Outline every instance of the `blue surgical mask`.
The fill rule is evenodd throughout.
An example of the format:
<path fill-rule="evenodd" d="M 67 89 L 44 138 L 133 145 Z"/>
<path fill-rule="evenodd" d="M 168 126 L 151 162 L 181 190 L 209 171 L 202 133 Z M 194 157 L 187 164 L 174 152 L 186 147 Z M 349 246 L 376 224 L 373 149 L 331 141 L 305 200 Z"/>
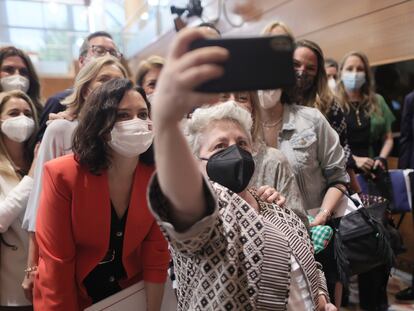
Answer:
<path fill-rule="evenodd" d="M 365 74 L 364 72 L 343 72 L 341 78 L 342 81 L 346 90 L 350 92 L 357 91 L 363 86 L 366 81 Z"/>

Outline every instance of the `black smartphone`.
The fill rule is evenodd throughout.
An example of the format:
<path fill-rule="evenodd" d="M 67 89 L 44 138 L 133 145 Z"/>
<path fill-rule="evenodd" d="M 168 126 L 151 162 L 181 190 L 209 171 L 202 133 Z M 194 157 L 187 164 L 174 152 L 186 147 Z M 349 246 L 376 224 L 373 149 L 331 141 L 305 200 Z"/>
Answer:
<path fill-rule="evenodd" d="M 229 58 L 222 64 L 224 68 L 224 75 L 218 79 L 211 80 L 199 86 L 196 91 L 211 93 L 242 91 L 274 89 L 288 87 L 294 85 L 295 81 L 295 76 L 293 66 L 293 60 L 294 42 L 289 36 L 268 36 L 266 37 L 236 38 L 204 39 L 196 40 L 190 44 L 190 50 L 211 46 L 219 46 L 227 49 L 230 54 Z"/>

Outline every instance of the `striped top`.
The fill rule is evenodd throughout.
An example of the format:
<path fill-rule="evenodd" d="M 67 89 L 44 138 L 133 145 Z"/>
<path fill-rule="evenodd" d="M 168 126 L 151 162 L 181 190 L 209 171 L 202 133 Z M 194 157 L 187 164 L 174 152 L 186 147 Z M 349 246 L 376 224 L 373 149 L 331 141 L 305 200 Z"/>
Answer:
<path fill-rule="evenodd" d="M 318 309 L 319 295 L 323 294 L 328 297 L 325 278 L 313 256 L 313 247 L 306 229 L 296 214 L 287 208 L 281 208 L 273 204 L 261 203 L 261 214 L 257 213 L 245 200 L 223 186 L 213 183 L 213 190 L 207 180 L 204 184 L 204 188 L 207 211 L 206 216 L 184 232 L 176 231 L 169 217 L 170 203 L 161 191 L 155 174 L 150 184 L 148 198 L 152 210 L 165 236 L 170 243 L 177 283 L 178 310 L 262 310 L 283 311 L 288 309 L 290 283 L 291 285 L 291 254 L 296 258 L 309 286 L 313 311 Z"/>
<path fill-rule="evenodd" d="M 270 220 L 264 218 L 265 232 L 265 245 L 261 280 L 259 284 L 260 289 L 258 298 L 257 309 L 262 310 L 267 310 L 271 311 L 277 309 L 283 308 L 284 304 L 277 306 L 274 297 L 286 295 L 287 303 L 286 307 L 288 311 L 302 310 L 303 311 L 313 311 L 313 303 L 307 279 L 301 267 L 295 257 L 292 253 L 288 242 L 284 236 Z M 279 252 L 280 244 L 285 244 L 286 249 L 290 252 L 286 252 L 283 257 L 275 257 Z M 290 277 L 290 286 L 287 281 Z M 287 261 L 290 256 L 290 262 Z"/>

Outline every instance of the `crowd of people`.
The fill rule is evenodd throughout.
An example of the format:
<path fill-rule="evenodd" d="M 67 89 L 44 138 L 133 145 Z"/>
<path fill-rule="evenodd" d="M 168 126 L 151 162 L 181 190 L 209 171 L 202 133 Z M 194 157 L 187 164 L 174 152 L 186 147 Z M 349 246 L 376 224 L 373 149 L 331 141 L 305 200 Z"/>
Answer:
<path fill-rule="evenodd" d="M 188 52 L 189 44 L 196 39 L 222 36 L 214 26 L 204 23 L 199 27 L 182 29 L 171 44 L 166 58 L 154 55 L 140 63 L 139 68 L 131 71 L 110 34 L 101 31 L 88 35 L 79 51 L 79 70 L 72 87 L 49 98 L 43 106 L 40 97 L 40 83 L 32 62 L 25 52 L 14 47 L 0 47 L 0 310 L 81 310 L 139 281 L 144 281 L 148 311 L 160 310 L 168 269 L 173 280 L 179 310 L 339 310 L 348 289 L 337 270 L 333 237 L 317 255 L 311 237 L 312 229 L 321 226 L 334 227 L 332 218 L 345 193 L 361 193 L 355 174 L 375 175 L 386 168 L 386 160 L 393 148 L 392 124 L 395 119 L 383 97 L 376 93 L 368 57 L 362 52 L 351 51 L 339 62 L 326 58 L 318 43 L 307 40 L 296 40 L 293 56 L 296 84 L 282 89 L 212 94 L 205 94 L 194 91 L 200 84 L 223 75 L 221 64 L 229 57 L 227 49 L 216 47 L 207 47 Z M 380 266 L 359 276 L 360 307 L 366 311 L 388 310 L 386 289 L 390 267 Z M 402 127 L 400 167 L 413 167 L 413 94 L 407 96 Z M 272 22 L 262 31 L 261 36 L 282 35 L 295 39 L 288 26 L 281 22 Z"/>

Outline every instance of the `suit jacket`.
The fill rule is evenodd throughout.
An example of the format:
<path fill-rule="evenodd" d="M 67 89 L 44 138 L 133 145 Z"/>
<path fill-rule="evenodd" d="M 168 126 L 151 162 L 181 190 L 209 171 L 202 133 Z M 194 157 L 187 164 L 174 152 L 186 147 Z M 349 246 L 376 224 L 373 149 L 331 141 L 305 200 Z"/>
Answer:
<path fill-rule="evenodd" d="M 44 106 L 44 108 L 40 117 L 39 124 L 39 130 L 37 134 L 37 142 L 40 142 L 42 139 L 47 127 L 47 124 L 46 124 L 49 119 L 49 114 L 52 113 L 58 113 L 62 111 L 66 110 L 67 106 L 61 104 L 61 101 L 71 94 L 72 94 L 73 90 L 72 88 L 69 88 L 48 98 Z"/>
<path fill-rule="evenodd" d="M 0 175 L 0 231 L 3 239 L 8 245 L 0 243 L 0 306 L 25 306 L 31 304 L 25 297 L 24 292 L 21 286 L 24 276 L 24 270 L 27 265 L 28 237 L 28 233 L 21 228 L 24 212 L 26 207 L 30 192 L 33 186 L 33 178 L 26 176 L 20 180 L 15 177 Z"/>
<path fill-rule="evenodd" d="M 84 279 L 104 257 L 108 249 L 110 234 L 111 211 L 107 171 L 98 176 L 94 175 L 76 162 L 72 154 L 47 162 L 44 168 L 43 187 L 36 227 L 36 235 L 39 246 L 39 260 L 38 275 L 35 281 L 34 301 L 35 309 L 44 311 L 55 310 L 73 311 L 82 310 L 92 303 L 83 284 Z M 120 285 L 126 287 L 140 280 L 159 283 L 165 282 L 169 258 L 167 244 L 147 206 L 146 191 L 149 179 L 153 171 L 153 167 L 138 163 L 135 174 L 125 230 L 122 259 L 127 276 Z"/>
<path fill-rule="evenodd" d="M 405 97 L 402 117 L 401 122 L 401 134 L 399 142 L 400 146 L 399 163 L 398 167 L 402 169 L 407 168 L 414 168 L 414 91 L 410 93 Z"/>

